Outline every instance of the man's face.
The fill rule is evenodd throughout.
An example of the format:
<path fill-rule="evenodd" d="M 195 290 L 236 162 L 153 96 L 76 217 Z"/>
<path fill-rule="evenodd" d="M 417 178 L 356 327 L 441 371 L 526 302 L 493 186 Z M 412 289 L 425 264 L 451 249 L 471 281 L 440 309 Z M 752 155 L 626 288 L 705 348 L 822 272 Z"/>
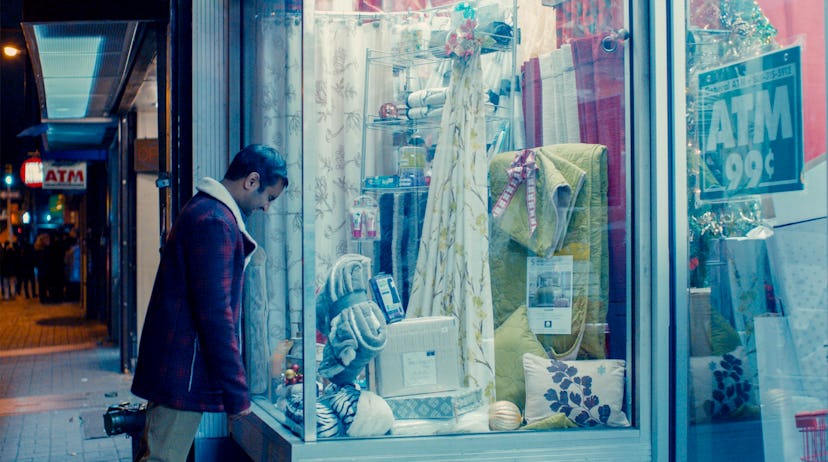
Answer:
<path fill-rule="evenodd" d="M 281 179 L 275 184 L 265 188 L 260 191 L 260 175 L 255 172 L 248 175 L 244 183 L 244 192 L 243 197 L 238 200 L 238 205 L 243 213 L 248 216 L 256 210 L 260 210 L 267 211 L 270 205 L 282 192 L 284 188 L 284 183 Z"/>

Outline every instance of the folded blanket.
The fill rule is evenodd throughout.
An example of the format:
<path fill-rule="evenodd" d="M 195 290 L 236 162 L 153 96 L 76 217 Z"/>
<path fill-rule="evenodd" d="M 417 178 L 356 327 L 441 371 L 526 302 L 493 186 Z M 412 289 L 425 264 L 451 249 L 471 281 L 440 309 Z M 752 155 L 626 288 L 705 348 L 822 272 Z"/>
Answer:
<path fill-rule="evenodd" d="M 608 304 L 607 193 L 606 147 L 600 145 L 580 144 L 564 144 L 536 148 L 537 159 L 557 159 L 555 164 L 563 174 L 570 167 L 563 160 L 581 170 L 584 174 L 579 193 L 575 194 L 566 232 L 560 243 L 560 250 L 552 252 L 553 255 L 573 255 L 573 298 L 572 335 L 539 335 L 538 339 L 554 358 L 570 358 L 574 356 L 593 358 L 605 358 L 605 333 L 601 327 L 606 323 Z M 498 226 L 493 226 L 490 238 L 490 260 L 492 293 L 495 327 L 499 326 L 516 309 L 526 301 L 526 259 L 535 253 Z M 502 187 L 494 186 L 497 180 L 490 164 L 490 179 L 493 197 Z M 538 230 L 543 220 L 539 219 Z"/>
<path fill-rule="evenodd" d="M 370 259 L 359 254 L 345 254 L 335 263 L 317 299 L 317 329 L 328 338 L 319 367 L 319 374 L 334 383 L 343 386 L 354 382 L 361 371 L 374 356 L 386 345 L 386 327 L 384 315 L 376 303 L 368 298 L 367 291 Z"/>
<path fill-rule="evenodd" d="M 535 214 L 537 218 L 537 226 L 533 231 L 528 223 L 532 219 L 527 198 L 527 181 L 518 186 L 502 214 L 494 217 L 495 225 L 510 235 L 514 240 L 523 245 L 539 256 L 549 256 L 561 246 L 569 224 L 573 206 L 583 184 L 585 172 L 570 162 L 557 156 L 535 155 L 535 164 L 537 171 L 535 181 Z M 514 152 L 495 154 L 490 163 L 490 189 L 493 200 L 499 199 L 511 180 L 508 172 L 516 156 Z"/>
<path fill-rule="evenodd" d="M 568 160 L 586 172 L 585 182 L 581 194 L 576 198 L 569 228 L 557 255 L 573 255 L 573 280 L 574 295 L 573 302 L 572 335 L 554 336 L 540 336 L 541 343 L 550 348 L 553 357 L 565 357 L 573 349 L 585 358 L 605 358 L 605 331 L 597 328 L 607 322 L 609 284 L 607 151 L 605 146 L 585 144 L 560 144 L 537 148 L 541 156 L 556 156 Z"/>
<path fill-rule="evenodd" d="M 438 117 L 442 116 L 443 111 L 443 107 L 437 107 L 433 108 L 426 106 L 419 107 L 413 107 L 408 109 L 406 113 L 409 120 L 417 120 L 427 118 Z"/>

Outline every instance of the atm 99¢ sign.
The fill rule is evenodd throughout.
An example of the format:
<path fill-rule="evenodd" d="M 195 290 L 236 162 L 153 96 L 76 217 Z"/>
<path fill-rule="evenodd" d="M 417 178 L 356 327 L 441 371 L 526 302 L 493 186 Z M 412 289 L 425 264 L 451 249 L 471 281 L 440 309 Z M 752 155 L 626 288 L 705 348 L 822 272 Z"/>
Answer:
<path fill-rule="evenodd" d="M 701 150 L 703 164 L 700 173 L 701 199 L 706 200 L 724 199 L 741 196 L 804 189 L 801 179 L 804 155 L 802 125 L 800 47 L 791 47 L 708 71 L 699 74 L 699 85 L 697 102 L 699 127 L 698 144 Z"/>

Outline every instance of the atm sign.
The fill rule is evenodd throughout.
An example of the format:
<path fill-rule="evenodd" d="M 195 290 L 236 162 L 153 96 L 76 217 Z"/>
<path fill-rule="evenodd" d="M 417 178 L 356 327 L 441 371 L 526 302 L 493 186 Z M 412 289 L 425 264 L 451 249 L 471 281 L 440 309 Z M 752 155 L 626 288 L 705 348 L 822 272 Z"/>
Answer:
<path fill-rule="evenodd" d="M 86 185 L 87 167 L 86 162 L 74 162 L 70 163 L 49 161 L 43 161 L 43 189 L 65 189 L 82 190 L 86 189 Z"/>

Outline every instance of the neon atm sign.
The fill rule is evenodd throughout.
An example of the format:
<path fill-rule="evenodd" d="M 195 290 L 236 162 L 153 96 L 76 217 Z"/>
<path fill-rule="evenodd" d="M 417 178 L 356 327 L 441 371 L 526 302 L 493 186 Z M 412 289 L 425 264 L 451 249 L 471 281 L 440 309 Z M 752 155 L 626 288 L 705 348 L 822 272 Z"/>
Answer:
<path fill-rule="evenodd" d="M 86 189 L 87 166 L 86 162 L 74 162 L 70 163 L 46 161 L 43 164 L 43 189 L 65 189 L 82 190 Z"/>

